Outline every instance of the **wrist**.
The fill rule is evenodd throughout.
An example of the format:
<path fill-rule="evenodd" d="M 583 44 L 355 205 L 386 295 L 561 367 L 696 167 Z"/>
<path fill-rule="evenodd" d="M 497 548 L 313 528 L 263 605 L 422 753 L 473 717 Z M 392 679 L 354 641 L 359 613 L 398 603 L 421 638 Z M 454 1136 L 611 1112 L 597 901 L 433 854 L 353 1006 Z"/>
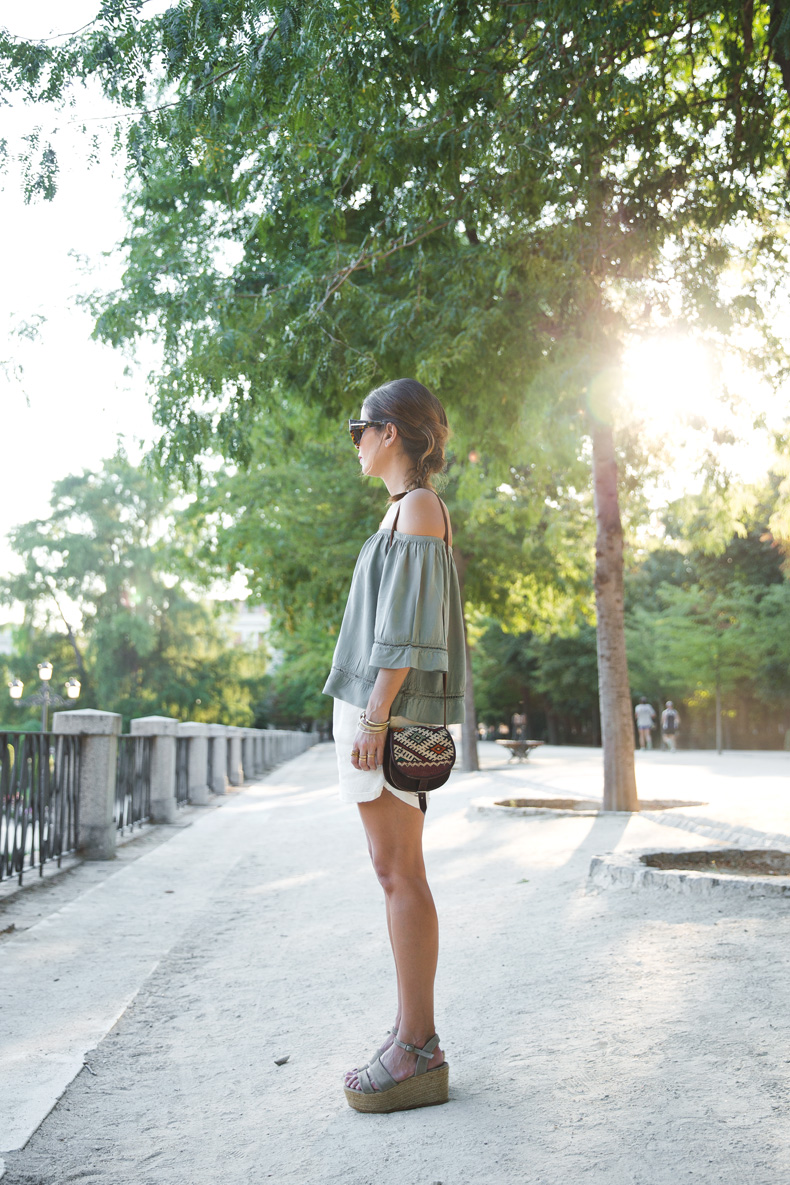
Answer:
<path fill-rule="evenodd" d="M 381 699 L 372 694 L 365 709 L 366 718 L 378 721 L 389 719 L 391 711 L 392 700 Z"/>

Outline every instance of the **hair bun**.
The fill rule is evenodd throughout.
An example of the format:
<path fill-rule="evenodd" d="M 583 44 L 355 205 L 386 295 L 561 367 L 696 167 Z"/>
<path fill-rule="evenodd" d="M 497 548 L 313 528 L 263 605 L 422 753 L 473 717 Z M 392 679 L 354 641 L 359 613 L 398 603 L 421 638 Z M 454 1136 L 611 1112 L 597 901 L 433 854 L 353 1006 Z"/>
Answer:
<path fill-rule="evenodd" d="M 442 472 L 446 467 L 445 449 L 449 434 L 449 426 L 444 408 L 436 396 L 414 379 L 398 379 L 373 390 L 364 401 L 364 415 L 396 424 L 405 454 L 413 465 L 413 476 L 408 488 L 433 488 L 431 476 Z"/>

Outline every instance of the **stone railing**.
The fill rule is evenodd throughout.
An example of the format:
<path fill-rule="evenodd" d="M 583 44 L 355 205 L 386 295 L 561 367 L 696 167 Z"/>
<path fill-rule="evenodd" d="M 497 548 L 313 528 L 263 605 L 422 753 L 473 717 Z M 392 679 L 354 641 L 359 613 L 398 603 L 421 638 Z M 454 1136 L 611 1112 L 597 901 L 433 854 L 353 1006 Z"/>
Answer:
<path fill-rule="evenodd" d="M 307 750 L 318 738 L 316 733 L 248 728 L 196 722 L 181 723 L 168 717 L 151 716 L 131 720 L 131 737 L 150 737 L 150 804 L 148 817 L 152 823 L 174 823 L 180 804 L 207 805 L 211 795 L 224 795 L 230 786 L 240 786 Z M 118 738 L 121 733 L 121 715 L 90 709 L 55 712 L 53 719 L 53 733 L 80 737 L 76 851 L 86 859 L 105 859 L 113 856 L 117 839 L 116 792 Z M 177 790 L 176 752 L 178 741 L 186 742 L 186 778 L 182 773 L 180 794 Z"/>

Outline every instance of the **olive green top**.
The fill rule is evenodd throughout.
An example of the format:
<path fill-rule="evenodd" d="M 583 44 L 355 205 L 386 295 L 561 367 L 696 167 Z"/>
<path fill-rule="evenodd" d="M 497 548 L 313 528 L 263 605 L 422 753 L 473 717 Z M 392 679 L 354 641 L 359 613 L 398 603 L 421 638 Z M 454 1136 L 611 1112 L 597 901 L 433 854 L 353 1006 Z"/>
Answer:
<path fill-rule="evenodd" d="M 365 542 L 358 557 L 329 676 L 323 693 L 365 708 L 379 669 L 411 668 L 392 705 L 390 713 L 426 723 L 443 723 L 442 672 L 447 672 L 447 723 L 464 721 L 465 655 L 462 610 L 458 577 L 451 550 L 441 538 L 406 534 L 383 527 Z"/>

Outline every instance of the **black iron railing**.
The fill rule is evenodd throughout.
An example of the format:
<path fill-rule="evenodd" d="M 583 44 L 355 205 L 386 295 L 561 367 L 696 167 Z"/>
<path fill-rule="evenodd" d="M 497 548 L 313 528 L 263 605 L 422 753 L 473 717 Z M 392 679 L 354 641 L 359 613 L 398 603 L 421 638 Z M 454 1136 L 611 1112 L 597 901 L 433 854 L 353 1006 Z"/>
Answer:
<path fill-rule="evenodd" d="M 22 885 L 24 872 L 38 867 L 41 876 L 45 862 L 56 860 L 59 867 L 63 854 L 76 850 L 80 737 L 47 733 L 0 732 L 0 881 L 16 875 Z"/>
<path fill-rule="evenodd" d="M 118 739 L 118 747 L 114 820 L 117 829 L 122 835 L 126 828 L 141 824 L 150 818 L 151 783 L 150 772 L 152 741 L 151 736 L 136 736 L 122 733 Z"/>
<path fill-rule="evenodd" d="M 177 737 L 176 744 L 176 800 L 177 806 L 186 806 L 189 802 L 189 789 L 188 760 L 190 737 Z"/>
<path fill-rule="evenodd" d="M 207 743 L 207 771 L 206 780 L 210 791 L 213 792 L 214 788 L 214 738 L 209 735 Z"/>

